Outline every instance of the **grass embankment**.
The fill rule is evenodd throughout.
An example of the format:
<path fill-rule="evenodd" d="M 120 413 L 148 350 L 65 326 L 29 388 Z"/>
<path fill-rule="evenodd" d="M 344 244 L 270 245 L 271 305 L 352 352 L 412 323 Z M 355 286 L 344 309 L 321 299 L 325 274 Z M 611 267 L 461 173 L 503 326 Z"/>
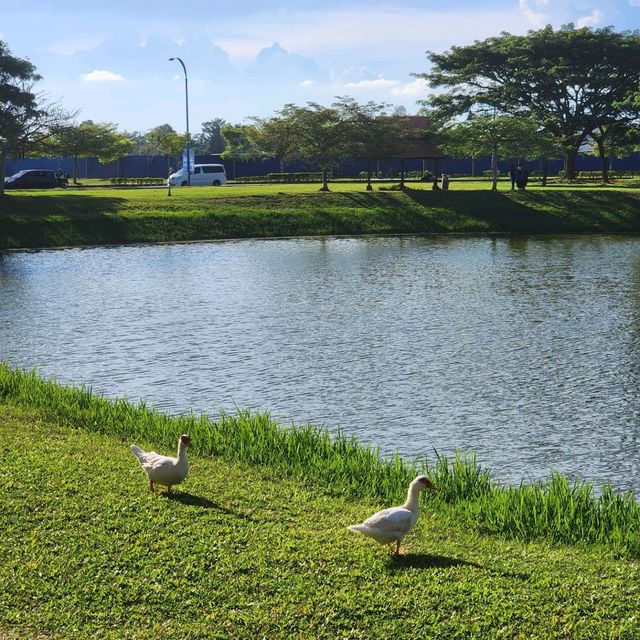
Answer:
<path fill-rule="evenodd" d="M 462 181 L 453 183 L 449 192 L 433 192 L 425 184 L 413 184 L 406 192 L 377 189 L 367 193 L 362 183 L 334 183 L 330 193 L 319 193 L 317 185 L 255 185 L 173 189 L 173 197 L 167 197 L 165 189 L 87 189 L 50 192 L 10 192 L 0 202 L 0 249 L 147 242 L 182 241 L 230 238 L 415 233 L 551 233 L 640 231 L 640 187 L 599 186 L 532 188 L 525 192 L 511 191 L 503 183 L 497 192 L 490 191 L 486 183 Z"/>
<path fill-rule="evenodd" d="M 315 430 L 279 430 L 265 417 L 228 418 L 214 422 L 194 417 L 170 418 L 123 401 L 111 402 L 77 389 L 66 389 L 2 366 L 0 370 L 0 425 L 3 441 L 0 486 L 3 495 L 0 629 L 19 637 L 72 638 L 471 638 L 636 638 L 640 632 L 637 604 L 640 591 L 638 561 L 614 555 L 609 544 L 565 546 L 542 541 L 528 542 L 481 534 L 455 502 L 456 488 L 474 481 L 471 465 L 430 470 L 441 491 L 423 503 L 424 511 L 415 530 L 405 541 L 406 555 L 396 559 L 372 542 L 348 532 L 344 527 L 369 515 L 381 503 L 397 502 L 412 471 L 397 461 L 385 464 L 375 454 L 343 440 L 333 442 Z M 180 432 L 189 430 L 196 445 L 189 477 L 171 499 L 148 494 L 143 474 L 127 447 L 130 442 L 172 450 Z"/>

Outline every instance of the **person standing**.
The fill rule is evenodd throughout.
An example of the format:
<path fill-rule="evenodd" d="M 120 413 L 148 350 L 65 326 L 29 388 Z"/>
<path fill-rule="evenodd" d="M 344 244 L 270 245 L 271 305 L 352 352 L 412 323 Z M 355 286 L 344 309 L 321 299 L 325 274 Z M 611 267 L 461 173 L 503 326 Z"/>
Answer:
<path fill-rule="evenodd" d="M 516 183 L 518 190 L 523 191 L 525 190 L 528 180 L 528 171 L 526 165 L 519 163 L 516 169 Z"/>

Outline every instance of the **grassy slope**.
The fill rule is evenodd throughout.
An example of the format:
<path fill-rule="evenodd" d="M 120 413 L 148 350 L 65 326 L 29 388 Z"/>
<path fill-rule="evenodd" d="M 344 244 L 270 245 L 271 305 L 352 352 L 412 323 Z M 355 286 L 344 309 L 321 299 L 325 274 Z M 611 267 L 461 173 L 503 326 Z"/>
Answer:
<path fill-rule="evenodd" d="M 506 190 L 491 192 L 484 183 L 459 182 L 448 192 L 434 192 L 419 184 L 406 192 L 376 190 L 367 194 L 362 184 L 336 183 L 331 193 L 319 193 L 316 185 L 267 185 L 220 188 L 174 189 L 172 198 L 167 198 L 165 189 L 91 189 L 72 191 L 11 193 L 0 201 L 0 248 L 11 248 L 277 236 L 382 233 L 489 232 L 535 233 L 540 232 L 607 232 L 640 231 L 640 190 L 636 188 L 617 188 L 603 187 L 531 189 L 523 193 Z"/>
<path fill-rule="evenodd" d="M 343 529 L 378 506 L 327 497 L 315 487 L 276 479 L 268 469 L 242 466 L 214 458 L 192 458 L 192 473 L 173 500 L 148 494 L 142 472 L 124 442 L 115 437 L 75 429 L 5 400 L 0 404 L 2 535 L 0 574 L 0 636 L 27 638 L 269 638 L 637 638 L 640 632 L 637 604 L 640 596 L 639 563 L 616 559 L 598 547 L 581 548 L 522 543 L 477 535 L 431 512 L 428 501 L 414 533 L 406 539 L 406 556 L 395 560 L 382 548 Z"/>

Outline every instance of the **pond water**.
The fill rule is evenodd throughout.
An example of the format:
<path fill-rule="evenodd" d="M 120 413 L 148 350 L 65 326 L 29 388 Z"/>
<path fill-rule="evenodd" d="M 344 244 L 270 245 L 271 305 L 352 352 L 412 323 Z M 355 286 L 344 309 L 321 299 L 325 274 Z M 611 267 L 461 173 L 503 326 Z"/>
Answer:
<path fill-rule="evenodd" d="M 461 237 L 398 237 L 268 240 L 61 250 L 11 253 L 0 257 L 0 359 L 67 383 L 84 383 L 105 394 L 145 400 L 168 412 L 204 411 L 210 414 L 244 408 L 267 410 L 283 423 L 323 425 L 332 432 L 341 430 L 378 447 L 385 456 L 396 450 L 409 459 L 456 451 L 474 452 L 499 480 L 512 483 L 543 478 L 555 470 L 599 483 L 610 481 L 617 489 L 640 489 L 640 238 L 627 236 L 517 238 Z"/>

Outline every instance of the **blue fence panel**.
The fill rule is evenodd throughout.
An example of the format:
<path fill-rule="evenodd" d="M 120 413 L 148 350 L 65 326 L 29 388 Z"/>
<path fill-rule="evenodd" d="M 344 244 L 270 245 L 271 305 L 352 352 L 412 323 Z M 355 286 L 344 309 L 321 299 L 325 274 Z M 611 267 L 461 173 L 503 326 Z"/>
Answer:
<path fill-rule="evenodd" d="M 78 178 L 149 177 L 167 177 L 169 165 L 173 171 L 182 165 L 181 157 L 168 159 L 160 156 L 126 156 L 114 162 L 103 164 L 96 158 L 81 158 L 77 160 Z M 280 164 L 277 158 L 273 158 L 239 161 L 221 160 L 219 155 L 195 155 L 195 163 L 223 163 L 230 179 L 248 176 L 258 176 L 280 171 Z M 73 175 L 73 157 L 6 160 L 6 175 L 11 175 L 23 169 L 60 169 L 69 175 Z M 471 175 L 473 162 L 469 159 L 446 158 L 438 161 L 435 168 L 438 174 L 443 173 L 454 175 Z M 335 169 L 333 174 L 338 177 L 356 177 L 362 172 L 366 172 L 370 163 L 366 161 L 352 160 Z M 640 171 L 640 153 L 635 153 L 625 158 L 613 160 L 613 170 L 625 170 Z M 384 176 L 398 175 L 400 168 L 399 161 L 380 160 L 371 162 L 372 171 L 379 167 Z M 598 171 L 601 167 L 599 158 L 579 154 L 576 165 L 578 171 Z M 405 171 L 434 171 L 433 161 L 407 160 L 404 164 Z M 490 158 L 479 158 L 475 160 L 474 173 L 478 176 L 490 169 Z M 314 168 L 302 162 L 298 161 L 286 163 L 285 172 L 307 171 Z M 557 175 L 563 168 L 563 160 L 550 160 L 548 166 L 549 176 Z M 499 161 L 498 166 L 501 173 L 508 173 L 511 162 Z M 541 171 L 542 167 L 539 161 L 527 162 L 530 171 Z"/>

